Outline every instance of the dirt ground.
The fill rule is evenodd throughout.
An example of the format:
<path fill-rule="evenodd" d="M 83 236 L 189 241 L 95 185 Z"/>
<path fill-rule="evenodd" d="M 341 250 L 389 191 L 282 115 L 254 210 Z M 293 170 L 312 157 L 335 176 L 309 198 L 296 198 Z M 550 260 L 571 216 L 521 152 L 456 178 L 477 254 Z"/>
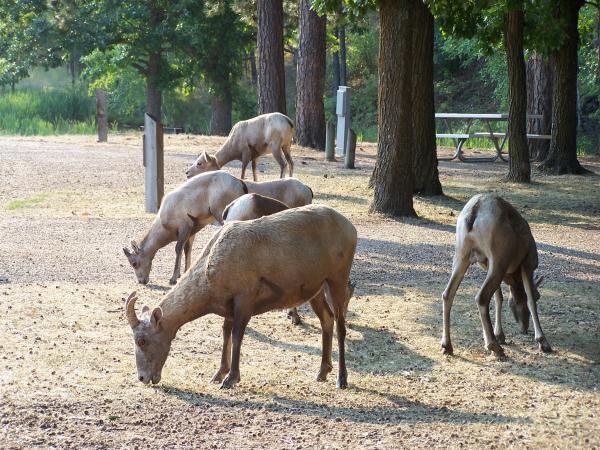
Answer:
<path fill-rule="evenodd" d="M 374 145 L 359 145 L 356 170 L 343 170 L 340 163 L 324 163 L 322 154 L 294 146 L 297 176 L 313 188 L 316 202 L 336 207 L 354 222 L 360 237 L 352 277 L 358 286 L 350 303 L 347 354 L 349 389 L 336 390 L 337 352 L 331 377 L 325 384 L 314 381 L 320 362 L 320 330 L 316 317 L 305 307 L 301 308 L 304 324 L 294 327 L 280 310 L 252 318 L 242 348 L 241 381 L 233 391 L 223 391 L 209 382 L 220 361 L 221 318 L 210 315 L 184 326 L 176 338 L 160 384 L 148 387 L 137 381 L 131 333 L 123 314 L 124 298 L 136 289 L 143 303 L 155 305 L 167 290 L 174 260 L 174 244 L 157 253 L 149 286 L 139 286 L 121 250 L 132 238 L 140 238 L 153 218 L 144 212 L 140 134 L 112 135 L 108 144 L 97 144 L 92 136 L 43 138 L 0 137 L 0 447 L 49 447 L 342 448 L 426 447 L 431 448 L 600 448 L 600 159 L 581 158 L 594 175 L 549 177 L 535 174 L 532 185 L 523 186 L 502 182 L 506 164 L 440 163 L 440 172 L 447 198 L 415 200 L 420 219 L 398 221 L 367 213 L 371 192 L 367 187 L 376 152 Z M 539 305 L 541 322 L 555 353 L 541 354 L 531 335 L 521 335 L 506 307 L 507 361 L 498 361 L 484 352 L 481 326 L 474 298 L 484 272 L 472 266 L 459 291 L 452 314 L 453 358 L 440 355 L 441 295 L 450 272 L 454 243 L 454 222 L 463 204 L 474 193 L 496 191 L 514 204 L 530 222 L 540 253 L 540 272 L 546 276 Z M 165 162 L 167 190 L 183 181 L 185 169 L 202 149 L 215 150 L 223 139 L 167 135 Z M 275 178 L 278 172 L 271 157 L 263 157 L 259 166 L 262 180 Z M 207 227 L 195 240 L 196 256 L 216 227 Z M 239 163 L 227 168 L 239 175 Z"/>

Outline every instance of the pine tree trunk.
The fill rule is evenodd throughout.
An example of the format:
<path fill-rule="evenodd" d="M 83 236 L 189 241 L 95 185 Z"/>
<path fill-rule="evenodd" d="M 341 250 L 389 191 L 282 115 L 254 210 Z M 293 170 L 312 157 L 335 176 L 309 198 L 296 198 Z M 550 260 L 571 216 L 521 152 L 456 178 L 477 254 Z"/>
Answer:
<path fill-rule="evenodd" d="M 433 71 L 434 31 L 434 19 L 427 6 L 418 0 L 415 4 L 415 25 L 413 35 L 413 71 L 412 76 L 413 90 L 413 111 L 414 151 L 414 192 L 425 196 L 443 195 L 442 187 L 439 180 L 437 154 L 436 149 Z"/>
<path fill-rule="evenodd" d="M 326 30 L 326 16 L 320 17 L 311 9 L 310 0 L 299 0 L 299 26 L 300 30 L 296 87 L 297 92 L 296 103 L 296 139 L 298 144 L 324 151 L 325 141 L 325 119 L 323 99 L 324 91 L 326 56 L 325 40 Z"/>
<path fill-rule="evenodd" d="M 508 126 L 509 154 L 510 158 L 507 179 L 511 181 L 530 183 L 530 167 L 526 131 L 526 110 L 527 106 L 526 75 L 523 47 L 523 24 L 524 18 L 523 5 L 520 1 L 518 6 L 513 9 L 509 10 L 505 18 L 505 46 L 507 54 L 507 58 L 509 85 L 509 113 Z"/>
<path fill-rule="evenodd" d="M 285 79 L 284 74 L 283 35 L 283 7 L 282 0 L 257 0 L 257 39 L 258 61 L 258 97 L 260 114 L 275 112 L 286 114 Z"/>
<path fill-rule="evenodd" d="M 336 95 L 338 87 L 340 86 L 340 65 L 339 52 L 334 52 L 332 55 L 332 62 L 333 84 L 333 94 Z"/>
<path fill-rule="evenodd" d="M 147 88 L 146 112 L 155 118 L 158 122 L 162 122 L 161 116 L 162 104 L 162 93 L 159 87 L 158 81 L 159 75 L 159 69 L 160 53 L 151 53 L 148 62 L 148 72 L 146 76 Z"/>
<path fill-rule="evenodd" d="M 213 95 L 211 99 L 212 114 L 211 117 L 211 128 L 210 133 L 213 135 L 225 136 L 229 134 L 232 126 L 232 101 L 231 88 L 227 85 L 219 95 Z"/>
<path fill-rule="evenodd" d="M 551 135 L 552 105 L 552 66 L 549 61 L 545 60 L 541 54 L 533 53 L 527 62 L 527 92 L 528 112 L 531 114 L 538 114 L 542 115 L 542 119 L 532 119 L 528 121 L 527 133 L 547 135 Z M 531 139 L 529 142 L 529 150 L 530 158 L 536 161 L 543 161 L 546 157 L 549 151 L 550 141 L 543 139 Z"/>
<path fill-rule="evenodd" d="M 254 50 L 250 52 L 251 77 L 251 82 L 253 87 L 256 87 L 257 85 L 258 76 L 257 72 L 256 57 L 255 52 Z"/>
<path fill-rule="evenodd" d="M 339 59 L 340 63 L 339 67 L 340 85 L 347 86 L 347 55 L 346 42 L 345 25 L 340 25 L 338 29 L 339 53 Z"/>
<path fill-rule="evenodd" d="M 379 66 L 378 133 L 378 153 L 370 184 L 374 189 L 374 197 L 370 208 L 370 212 L 379 212 L 396 216 L 416 216 L 413 206 L 413 146 L 412 101 L 412 40 L 415 0 L 379 0 L 380 28 Z"/>
<path fill-rule="evenodd" d="M 598 69 L 597 77 L 598 93 L 598 102 L 600 106 L 600 8 L 598 8 L 597 27 L 597 47 Z M 600 156 L 600 122 L 597 126 L 597 137 L 598 143 L 597 141 L 598 148 L 597 152 Z M 600 120 L 600 115 L 599 118 Z"/>
<path fill-rule="evenodd" d="M 549 153 L 544 161 L 540 164 L 540 169 L 553 174 L 582 174 L 588 172 L 580 164 L 577 158 L 576 142 L 577 138 L 577 82 L 578 60 L 578 18 L 579 10 L 583 4 L 583 0 L 559 0 L 556 14 L 565 24 L 565 39 L 563 45 L 552 55 L 554 66 L 553 93 L 552 122 L 552 136 Z"/>

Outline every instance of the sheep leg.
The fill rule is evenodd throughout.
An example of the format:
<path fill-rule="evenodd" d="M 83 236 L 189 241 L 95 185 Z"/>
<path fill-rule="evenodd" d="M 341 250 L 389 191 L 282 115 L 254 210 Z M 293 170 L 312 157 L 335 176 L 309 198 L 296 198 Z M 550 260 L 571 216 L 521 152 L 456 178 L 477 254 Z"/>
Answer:
<path fill-rule="evenodd" d="M 289 144 L 285 145 L 282 147 L 282 151 L 287 162 L 288 163 L 289 177 L 292 177 L 293 175 L 294 164 L 291 155 L 291 141 Z"/>
<path fill-rule="evenodd" d="M 245 178 L 246 170 L 249 163 L 251 159 L 249 153 L 249 151 L 243 151 L 242 154 L 242 166 L 241 179 L 244 180 Z M 256 178 L 253 180 L 256 181 Z"/>
<path fill-rule="evenodd" d="M 184 246 L 185 264 L 185 271 L 186 271 L 190 268 L 192 259 L 191 254 L 193 243 L 195 236 L 195 234 L 191 234 L 186 242 Z"/>
<path fill-rule="evenodd" d="M 469 252 L 461 251 L 462 249 L 457 248 L 453 263 L 453 268 L 451 276 L 447 286 L 442 295 L 443 303 L 443 332 L 441 341 L 442 353 L 450 355 L 453 354 L 453 348 L 450 336 L 450 313 L 455 295 L 470 264 L 469 259 Z"/>
<path fill-rule="evenodd" d="M 183 227 L 178 230 L 177 242 L 175 249 L 176 253 L 175 268 L 172 276 L 168 284 L 175 285 L 181 273 L 180 269 L 182 252 L 185 244 L 189 238 L 191 233 L 189 232 L 191 231 L 189 227 Z"/>
<path fill-rule="evenodd" d="M 221 384 L 221 389 L 229 389 L 234 387 L 236 383 L 240 381 L 240 374 L 239 367 L 240 353 L 242 341 L 246 327 L 252 314 L 245 311 L 237 305 L 234 308 L 234 312 L 232 332 L 232 345 L 231 366 L 228 374 Z M 238 302 L 242 305 L 249 302 Z"/>
<path fill-rule="evenodd" d="M 271 142 L 269 145 L 271 152 L 278 163 L 280 167 L 280 178 L 284 178 L 284 174 L 287 163 L 283 155 L 281 144 L 281 139 Z"/>
<path fill-rule="evenodd" d="M 322 330 L 322 355 L 321 366 L 317 377 L 317 381 L 326 381 L 327 375 L 331 372 L 333 367 L 332 362 L 332 344 L 334 320 L 333 315 L 325 300 L 324 291 L 322 293 L 310 301 L 310 305 L 317 316 L 319 318 Z"/>
<path fill-rule="evenodd" d="M 233 324 L 233 320 L 225 318 L 223 325 L 223 343 L 221 363 L 219 370 L 215 373 L 211 380 L 212 383 L 221 383 L 224 377 L 229 373 L 231 365 L 231 339 Z"/>
<path fill-rule="evenodd" d="M 298 325 L 301 323 L 301 319 L 299 315 L 296 307 L 294 307 L 289 309 L 287 313 L 287 317 L 290 318 L 293 325 Z"/>
<path fill-rule="evenodd" d="M 500 288 L 500 284 L 505 271 L 495 267 L 493 261 L 490 261 L 488 272 L 485 280 L 479 292 L 476 297 L 476 301 L 479 307 L 480 317 L 482 324 L 485 344 L 485 348 L 493 352 L 496 356 L 501 357 L 505 356 L 503 349 L 499 344 L 493 332 L 489 311 L 489 305 L 492 295 Z"/>
<path fill-rule="evenodd" d="M 258 181 L 256 170 L 256 159 L 252 159 L 251 162 L 252 167 L 253 179 L 254 182 Z"/>
<path fill-rule="evenodd" d="M 537 308 L 537 302 L 534 296 L 534 290 L 533 271 L 528 271 L 525 267 L 521 267 L 521 272 L 523 283 L 527 296 L 527 302 L 532 318 L 534 326 L 535 338 L 539 345 L 539 349 L 546 353 L 553 351 L 542 330 L 539 320 Z"/>
<path fill-rule="evenodd" d="M 345 307 L 346 301 L 348 280 L 347 279 L 340 283 L 328 280 L 329 290 L 331 297 L 331 303 L 336 324 L 337 337 L 338 343 L 338 371 L 337 388 L 343 389 L 347 387 L 347 370 L 345 360 L 345 339 L 346 335 L 345 316 Z"/>
<path fill-rule="evenodd" d="M 496 291 L 494 295 L 495 301 L 495 320 L 494 333 L 499 344 L 505 344 L 505 335 L 503 331 L 502 324 L 502 314 L 503 296 L 502 291 L 500 286 Z"/>

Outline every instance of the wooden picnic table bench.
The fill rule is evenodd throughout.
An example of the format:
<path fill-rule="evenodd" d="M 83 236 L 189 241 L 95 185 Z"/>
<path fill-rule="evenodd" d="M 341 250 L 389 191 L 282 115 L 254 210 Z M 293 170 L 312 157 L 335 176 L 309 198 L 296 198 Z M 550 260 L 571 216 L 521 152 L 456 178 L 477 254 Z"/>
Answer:
<path fill-rule="evenodd" d="M 507 139 L 507 133 L 503 132 L 494 131 L 492 127 L 492 123 L 497 122 L 508 121 L 508 114 L 500 113 L 470 114 L 472 113 L 436 113 L 435 117 L 444 121 L 450 130 L 449 120 L 457 121 L 461 121 L 465 123 L 464 132 L 452 133 L 437 133 L 435 138 L 449 138 L 455 140 L 455 151 L 453 155 L 449 157 L 438 157 L 439 160 L 444 160 L 449 161 L 457 158 L 461 161 L 466 162 L 493 162 L 500 159 L 506 162 L 507 160 L 502 153 L 502 151 Z M 492 141 L 496 150 L 496 154 L 492 157 L 465 157 L 462 150 L 464 143 L 471 138 L 490 138 Z M 476 120 L 482 122 L 487 126 L 487 131 L 471 132 L 471 127 Z M 551 135 L 531 134 L 527 134 L 527 139 L 550 139 Z M 537 114 L 528 114 L 527 119 L 541 120 L 543 115 Z"/>

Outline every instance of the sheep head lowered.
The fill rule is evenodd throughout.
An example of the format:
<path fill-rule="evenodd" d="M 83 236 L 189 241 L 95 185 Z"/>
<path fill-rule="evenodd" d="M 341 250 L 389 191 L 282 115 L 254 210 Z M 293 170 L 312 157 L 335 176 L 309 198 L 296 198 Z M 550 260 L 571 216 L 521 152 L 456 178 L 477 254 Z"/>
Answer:
<path fill-rule="evenodd" d="M 527 304 L 527 296 L 522 281 L 509 279 L 509 285 L 511 296 L 509 299 L 509 306 L 515 320 L 520 327 L 523 333 L 527 333 L 529 328 L 531 313 Z M 544 278 L 543 276 L 538 276 L 537 273 L 534 277 L 534 295 L 536 302 L 540 299 L 540 294 L 538 289 Z"/>
<path fill-rule="evenodd" d="M 207 151 L 203 151 L 200 155 L 196 160 L 190 167 L 186 172 L 187 178 L 190 178 L 204 172 L 219 170 L 220 168 L 217 161 L 216 157 L 214 155 L 210 155 Z"/>
<path fill-rule="evenodd" d="M 135 310 L 135 304 L 137 300 L 136 292 L 131 293 L 126 302 L 126 315 L 133 332 L 134 344 L 134 349 L 138 375 L 138 379 L 145 384 L 151 383 L 156 384 L 160 381 L 162 369 L 169 353 L 172 341 L 174 336 L 162 326 L 162 310 L 159 306 L 150 311 L 146 305 L 142 310 L 142 315 L 141 319 L 137 317 Z"/>
<path fill-rule="evenodd" d="M 135 241 L 131 241 L 132 251 L 125 247 L 124 246 L 123 251 L 133 269 L 134 269 L 136 277 L 139 283 L 143 284 L 147 284 L 149 280 L 149 276 L 152 265 L 152 258 L 147 256 Z"/>

